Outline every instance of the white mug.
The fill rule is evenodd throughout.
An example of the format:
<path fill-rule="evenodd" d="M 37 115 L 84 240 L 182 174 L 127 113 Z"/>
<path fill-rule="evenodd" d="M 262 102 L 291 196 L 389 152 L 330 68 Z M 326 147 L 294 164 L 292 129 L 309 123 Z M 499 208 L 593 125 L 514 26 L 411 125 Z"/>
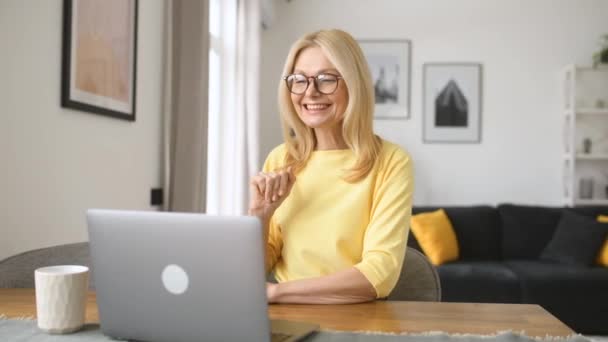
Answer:
<path fill-rule="evenodd" d="M 38 268 L 35 272 L 35 282 L 37 317 L 38 327 L 45 332 L 53 334 L 59 334 L 70 333 L 78 330 L 84 325 L 87 293 L 88 289 L 89 275 L 89 268 L 84 266 L 67 265 Z"/>

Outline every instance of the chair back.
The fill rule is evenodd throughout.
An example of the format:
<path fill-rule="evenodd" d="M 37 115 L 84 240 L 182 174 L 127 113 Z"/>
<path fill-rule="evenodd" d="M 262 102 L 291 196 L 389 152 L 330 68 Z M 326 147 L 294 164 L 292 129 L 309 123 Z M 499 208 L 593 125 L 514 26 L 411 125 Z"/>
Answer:
<path fill-rule="evenodd" d="M 33 250 L 12 256 L 4 260 L 0 261 L 0 288 L 35 288 L 34 277 L 34 273 L 37 268 L 58 265 L 81 265 L 91 268 L 89 246 L 87 242 L 55 246 Z M 89 287 L 93 290 L 94 284 L 91 271 L 89 274 Z"/>
<path fill-rule="evenodd" d="M 428 259 L 425 255 L 413 248 L 407 247 L 405 258 L 402 269 L 401 274 L 396 286 L 387 299 L 397 301 L 441 301 L 441 289 L 439 277 L 435 267 Z"/>

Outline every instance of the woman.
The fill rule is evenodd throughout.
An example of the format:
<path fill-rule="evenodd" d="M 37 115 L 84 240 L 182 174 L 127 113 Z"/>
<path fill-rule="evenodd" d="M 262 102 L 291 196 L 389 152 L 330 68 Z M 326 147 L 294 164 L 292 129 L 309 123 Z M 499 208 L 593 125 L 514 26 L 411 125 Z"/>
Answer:
<path fill-rule="evenodd" d="M 249 214 L 258 216 L 263 223 L 267 271 L 273 271 L 280 284 L 267 284 L 268 301 L 275 303 L 303 303 L 326 304 L 364 302 L 387 296 L 396 284 L 402 267 L 409 228 L 413 182 L 410 156 L 398 146 L 373 135 L 374 91 L 369 69 L 359 45 L 348 33 L 338 30 L 323 30 L 306 35 L 294 43 L 287 58 L 279 88 L 279 103 L 285 143 L 277 147 L 269 154 L 262 171 L 250 181 L 251 195 Z"/>

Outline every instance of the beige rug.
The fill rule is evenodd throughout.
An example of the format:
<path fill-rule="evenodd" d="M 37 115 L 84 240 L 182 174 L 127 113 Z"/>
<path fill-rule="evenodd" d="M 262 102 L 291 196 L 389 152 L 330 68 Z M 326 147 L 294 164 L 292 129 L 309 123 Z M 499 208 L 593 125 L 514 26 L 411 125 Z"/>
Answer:
<path fill-rule="evenodd" d="M 506 342 L 591 342 L 590 338 L 580 335 L 573 335 L 567 338 L 555 337 L 534 338 L 508 331 L 493 335 L 451 334 L 440 332 L 431 332 L 419 334 L 392 334 L 372 332 L 344 332 L 322 331 L 305 340 L 312 342 L 391 342 L 396 341 L 404 342 L 487 342 L 491 341 Z M 73 334 L 61 335 L 49 335 L 39 330 L 36 325 L 36 321 L 29 319 L 0 319 L 0 341 L 7 342 L 49 342 L 80 341 L 85 342 L 116 341 L 105 336 L 100 331 L 98 325 L 87 325 L 81 330 Z M 203 335 L 201 341 L 205 340 Z"/>

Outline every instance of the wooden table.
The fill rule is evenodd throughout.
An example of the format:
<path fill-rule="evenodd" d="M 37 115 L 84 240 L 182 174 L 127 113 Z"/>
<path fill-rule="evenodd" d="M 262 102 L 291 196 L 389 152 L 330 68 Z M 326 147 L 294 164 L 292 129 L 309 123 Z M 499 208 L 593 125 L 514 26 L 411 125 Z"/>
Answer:
<path fill-rule="evenodd" d="M 538 305 L 516 304 L 442 303 L 377 301 L 372 303 L 344 305 L 270 305 L 269 310 L 270 318 L 316 323 L 327 330 L 362 331 L 407 332 L 443 331 L 450 333 L 494 334 L 499 331 L 508 330 L 523 332 L 530 336 L 567 336 L 574 333 L 571 329 Z M 34 289 L 0 289 L 0 313 L 9 317 L 34 317 L 36 312 Z M 98 317 L 95 293 L 91 291 L 88 296 L 86 319 L 87 323 L 98 323 Z"/>

